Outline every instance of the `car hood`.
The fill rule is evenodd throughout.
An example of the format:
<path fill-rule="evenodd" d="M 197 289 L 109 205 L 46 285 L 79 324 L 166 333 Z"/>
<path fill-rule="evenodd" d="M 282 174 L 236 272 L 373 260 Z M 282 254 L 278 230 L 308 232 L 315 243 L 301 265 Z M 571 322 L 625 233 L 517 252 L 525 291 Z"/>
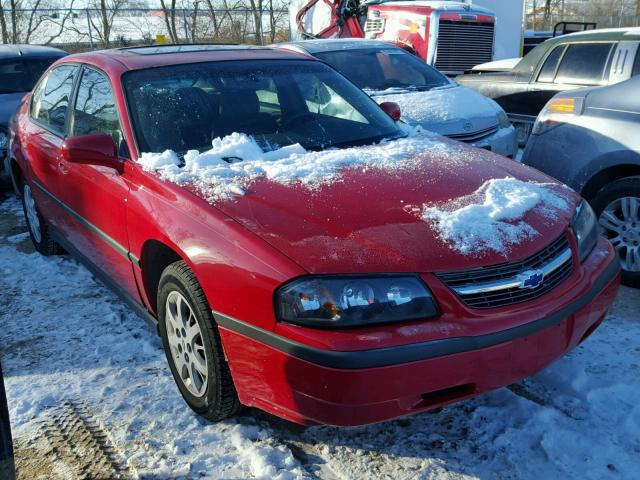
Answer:
<path fill-rule="evenodd" d="M 19 93 L 0 94 L 0 125 L 7 126 L 11 118 L 20 104 L 20 102 L 25 95 L 24 91 Z"/>
<path fill-rule="evenodd" d="M 456 85 L 456 86 L 441 88 L 423 92 L 416 92 L 394 93 L 388 91 L 371 93 L 376 102 L 395 102 L 400 106 L 403 120 L 411 125 L 419 125 L 426 129 L 445 136 L 469 134 L 496 127 L 499 121 L 497 115 L 499 107 L 491 100 L 471 89 Z"/>
<path fill-rule="evenodd" d="M 300 183 L 282 184 L 263 177 L 253 180 L 246 195 L 214 203 L 216 207 L 286 255 L 310 273 L 436 272 L 491 265 L 524 258 L 541 249 L 563 232 L 571 220 L 578 197 L 542 173 L 492 153 L 442 139 L 449 147 L 446 151 L 438 150 L 408 155 L 405 167 L 398 169 L 351 167 L 342 171 L 339 180 L 311 188 Z M 474 254 L 463 254 L 441 238 L 435 226 L 420 218 L 424 204 L 442 204 L 474 193 L 488 180 L 508 177 L 535 182 L 552 182 L 571 198 L 566 212 L 561 212 L 554 220 L 533 210 L 526 213 L 523 219 L 540 233 L 513 246 L 507 254 L 485 251 Z"/>

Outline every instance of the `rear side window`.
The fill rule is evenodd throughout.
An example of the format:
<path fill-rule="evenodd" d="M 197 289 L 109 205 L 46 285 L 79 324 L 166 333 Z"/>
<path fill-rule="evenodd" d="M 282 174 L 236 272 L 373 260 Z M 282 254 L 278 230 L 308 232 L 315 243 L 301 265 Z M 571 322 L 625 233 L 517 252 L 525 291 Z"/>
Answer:
<path fill-rule="evenodd" d="M 539 82 L 549 83 L 553 82 L 560 59 L 566 47 L 567 46 L 563 45 L 557 47 L 550 53 L 545 62 L 539 74 L 538 79 Z"/>
<path fill-rule="evenodd" d="M 34 92 L 31 108 L 31 116 L 36 120 L 52 131 L 61 135 L 65 134 L 65 125 L 75 76 L 77 75 L 78 67 L 71 65 L 63 65 L 52 70 Z"/>
<path fill-rule="evenodd" d="M 113 92 L 110 82 L 106 76 L 96 70 L 84 68 L 78 89 L 71 129 L 71 135 L 76 136 L 92 134 L 106 134 L 112 136 L 117 146 L 122 143 L 122 135 Z"/>
<path fill-rule="evenodd" d="M 611 43 L 582 43 L 569 46 L 560 64 L 555 81 L 557 83 L 581 85 L 597 85 L 602 82 L 604 72 L 613 44 Z"/>
<path fill-rule="evenodd" d="M 47 58 L 43 59 L 23 59 L 0 62 L 0 94 L 24 92 L 30 91 L 42 74 L 57 58 Z"/>

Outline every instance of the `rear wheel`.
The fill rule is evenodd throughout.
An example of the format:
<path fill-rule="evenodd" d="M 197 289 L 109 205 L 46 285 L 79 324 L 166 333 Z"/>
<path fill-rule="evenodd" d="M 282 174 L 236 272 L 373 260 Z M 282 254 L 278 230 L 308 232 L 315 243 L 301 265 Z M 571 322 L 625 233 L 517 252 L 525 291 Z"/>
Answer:
<path fill-rule="evenodd" d="M 195 412 L 212 421 L 218 421 L 235 415 L 241 408 L 228 365 L 225 360 L 220 338 L 212 313 L 204 294 L 193 273 L 183 260 L 167 266 L 161 277 L 158 294 L 158 310 L 159 328 L 168 362 L 175 381 L 185 401 Z"/>
<path fill-rule="evenodd" d="M 51 237 L 49 227 L 40 213 L 31 189 L 25 180 L 22 186 L 22 204 L 25 217 L 31 240 L 36 250 L 43 255 L 48 256 L 63 253 L 62 249 Z"/>
<path fill-rule="evenodd" d="M 616 250 L 623 270 L 622 283 L 628 286 L 640 288 L 640 177 L 630 177 L 613 182 L 601 189 L 591 202 L 598 217 L 601 231 L 611 242 Z"/>

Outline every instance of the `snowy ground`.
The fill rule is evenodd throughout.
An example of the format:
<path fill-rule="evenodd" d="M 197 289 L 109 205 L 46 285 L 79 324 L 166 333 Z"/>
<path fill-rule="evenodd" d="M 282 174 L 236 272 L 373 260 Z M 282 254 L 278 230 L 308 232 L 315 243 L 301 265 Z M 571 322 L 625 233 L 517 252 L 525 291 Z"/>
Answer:
<path fill-rule="evenodd" d="M 17 201 L 11 197 L 0 205 L 0 349 L 15 440 L 19 476 L 25 479 L 105 478 L 116 472 L 121 478 L 345 478 L 391 478 L 395 480 L 419 478 L 525 478 L 638 478 L 640 458 L 640 293 L 624 288 L 612 312 L 601 328 L 583 345 L 539 375 L 521 383 L 432 413 L 363 428 L 298 428 L 252 409 L 236 419 L 216 424 L 205 423 L 186 408 L 169 373 L 158 338 L 108 290 L 93 280 L 89 273 L 66 256 L 46 259 L 32 252 Z"/>

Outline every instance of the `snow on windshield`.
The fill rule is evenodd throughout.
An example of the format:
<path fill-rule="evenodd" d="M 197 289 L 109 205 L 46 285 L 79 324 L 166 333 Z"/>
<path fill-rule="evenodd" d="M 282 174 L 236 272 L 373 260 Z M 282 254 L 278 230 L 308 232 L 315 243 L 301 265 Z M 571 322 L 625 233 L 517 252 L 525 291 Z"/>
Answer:
<path fill-rule="evenodd" d="M 488 250 L 506 255 L 512 246 L 541 234 L 522 219 L 527 212 L 534 210 L 541 216 L 553 221 L 559 212 L 569 207 L 568 196 L 569 190 L 563 191 L 558 185 L 527 182 L 508 177 L 500 179 L 493 179 L 486 182 L 473 194 L 456 199 L 440 206 L 425 204 L 422 211 L 422 219 L 432 224 L 442 240 L 450 244 L 453 249 L 465 255 L 479 254 Z"/>
<path fill-rule="evenodd" d="M 311 189 L 338 180 L 343 169 L 357 167 L 392 169 L 409 165 L 412 157 L 426 151 L 452 152 L 455 146 L 441 142 L 437 136 L 419 129 L 408 129 L 407 137 L 374 145 L 312 152 L 306 151 L 301 145 L 296 144 L 265 152 L 252 137 L 238 133 L 215 139 L 211 149 L 205 152 L 189 151 L 182 158 L 175 152 L 168 150 L 162 153 L 143 153 L 138 161 L 146 171 L 156 172 L 164 179 L 180 185 L 194 184 L 200 191 L 205 199 L 211 203 L 245 194 L 251 181 L 261 177 L 283 184 L 299 183 Z"/>

